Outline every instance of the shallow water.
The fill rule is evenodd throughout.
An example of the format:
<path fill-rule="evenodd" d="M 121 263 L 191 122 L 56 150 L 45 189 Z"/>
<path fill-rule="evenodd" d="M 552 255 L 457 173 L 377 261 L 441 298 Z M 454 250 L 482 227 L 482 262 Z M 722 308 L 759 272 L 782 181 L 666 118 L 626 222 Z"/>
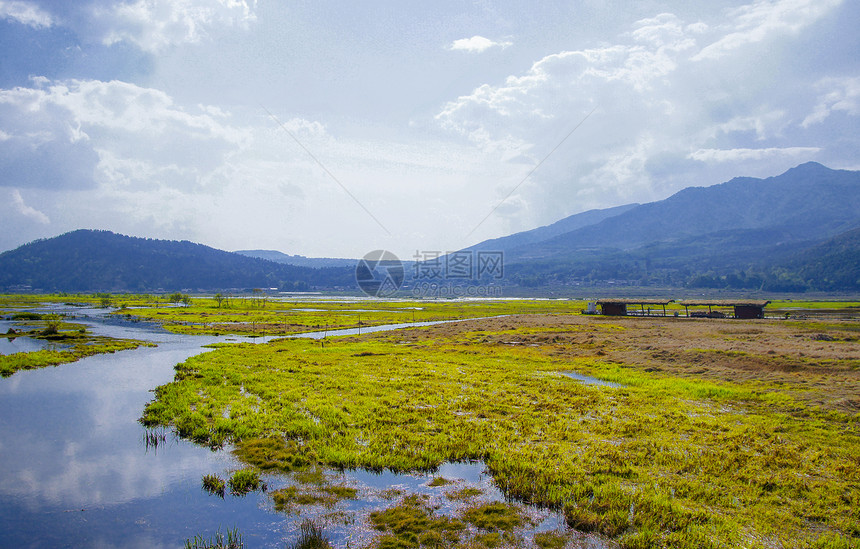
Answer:
<path fill-rule="evenodd" d="M 424 493 L 441 506 L 439 513 L 451 513 L 454 507 L 441 494 L 466 482 L 484 490 L 486 500 L 503 500 L 481 462 L 445 464 L 434 475 L 377 474 L 365 471 L 328 472 L 333 481 L 358 488 L 359 500 L 340 502 L 335 509 L 308 509 L 301 517 L 275 512 L 270 497 L 261 493 L 221 498 L 207 494 L 201 487 L 202 475 L 215 473 L 224 479 L 241 466 L 229 451 L 214 451 L 167 435 L 166 441 L 153 448 L 144 443 L 146 430 L 137 422 L 155 387 L 173 380 L 174 365 L 207 350 L 202 346 L 216 342 L 265 341 L 272 338 L 193 336 L 171 334 L 154 325 L 105 316 L 106 310 L 70 308 L 76 319 L 98 334 L 156 341 L 158 346 L 89 357 L 60 367 L 19 372 L 0 382 L 0 547 L 55 547 L 142 548 L 181 547 L 186 539 L 239 527 L 247 547 L 283 547 L 295 539 L 301 521 L 308 516 L 319 518 L 335 546 L 361 546 L 375 534 L 361 523 L 369 512 L 393 504 L 378 493 L 393 487 L 408 493 Z M 556 513 L 531 509 L 539 530 L 559 528 L 564 522 Z M 288 476 L 266 475 L 270 490 L 292 483 Z M 429 487 L 427 482 L 435 475 L 458 480 L 454 486 Z M 429 322 L 360 329 L 362 333 L 430 324 Z M 333 510 L 353 515 L 354 524 L 330 519 Z M 349 335 L 359 330 L 340 330 L 326 335 Z M 302 334 L 297 337 L 323 337 L 319 334 Z"/>
<path fill-rule="evenodd" d="M 623 388 L 623 385 L 612 382 L 606 381 L 590 376 L 571 371 L 561 372 L 561 374 L 585 384 L 603 386 L 617 388 Z"/>

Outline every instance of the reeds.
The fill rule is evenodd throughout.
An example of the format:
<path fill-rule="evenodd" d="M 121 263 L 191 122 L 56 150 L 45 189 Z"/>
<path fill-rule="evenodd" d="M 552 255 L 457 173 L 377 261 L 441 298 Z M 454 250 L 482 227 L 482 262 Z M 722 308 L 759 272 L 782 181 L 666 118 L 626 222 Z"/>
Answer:
<path fill-rule="evenodd" d="M 241 534 L 236 527 L 227 531 L 227 535 L 225 540 L 224 534 L 219 531 L 211 538 L 207 539 L 200 534 L 191 539 L 186 541 L 184 545 L 185 549 L 243 549 L 245 546 Z"/>
<path fill-rule="evenodd" d="M 290 549 L 329 549 L 332 547 L 328 539 L 323 533 L 323 529 L 310 520 L 305 520 L 300 526 L 300 533 L 298 539 L 293 543 L 287 546 Z"/>

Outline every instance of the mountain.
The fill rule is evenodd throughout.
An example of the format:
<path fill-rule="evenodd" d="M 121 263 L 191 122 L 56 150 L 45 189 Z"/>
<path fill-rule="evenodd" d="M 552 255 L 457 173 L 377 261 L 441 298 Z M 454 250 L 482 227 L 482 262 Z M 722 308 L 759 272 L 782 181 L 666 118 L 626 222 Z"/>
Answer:
<path fill-rule="evenodd" d="M 344 268 L 314 269 L 280 264 L 220 250 L 192 242 L 148 239 L 125 236 L 106 231 L 78 230 L 49 239 L 39 240 L 0 254 L 0 288 L 10 289 L 25 286 L 46 291 L 134 291 L 196 289 L 214 290 L 256 288 L 276 288 L 288 290 L 303 290 L 315 287 L 354 286 L 353 271 Z"/>
<path fill-rule="evenodd" d="M 810 162 L 789 170 L 782 175 L 765 179 L 737 178 L 719 185 L 687 188 L 664 200 L 636 206 L 623 213 L 540 242 L 507 249 L 505 259 L 510 262 L 562 256 L 581 250 L 600 248 L 633 249 L 657 242 L 679 242 L 686 238 L 724 231 L 764 229 L 778 231 L 785 242 L 814 240 L 830 237 L 860 225 L 860 172 L 830 169 L 816 163 Z"/>
<path fill-rule="evenodd" d="M 859 266 L 857 229 L 860 225 L 860 172 L 830 169 L 817 163 L 807 163 L 768 179 L 738 178 L 712 187 L 689 187 L 666 199 L 650 203 L 588 212 L 567 219 L 584 223 L 570 231 L 551 235 L 558 224 L 483 242 L 466 250 L 494 250 L 504 252 L 505 285 L 535 287 L 558 285 L 624 285 L 759 289 L 773 291 L 856 291 Z"/>
<path fill-rule="evenodd" d="M 238 250 L 233 253 L 235 253 L 250 257 L 263 259 L 283 264 L 298 266 L 317 268 L 334 267 L 350 267 L 354 268 L 357 262 L 357 259 L 327 258 L 310 258 L 299 255 L 293 255 L 285 254 L 279 251 L 271 250 Z"/>
<path fill-rule="evenodd" d="M 614 217 L 639 206 L 639 204 L 630 204 L 604 209 L 595 209 L 572 215 L 552 224 L 534 229 L 499 238 L 487 240 L 465 249 L 464 251 L 494 251 L 514 249 L 518 247 L 547 240 L 602 221 L 609 218 Z"/>
<path fill-rule="evenodd" d="M 782 271 L 788 275 L 793 276 L 805 286 L 827 291 L 851 291 L 860 292 L 860 228 L 840 234 L 820 244 L 798 253 L 782 265 Z"/>

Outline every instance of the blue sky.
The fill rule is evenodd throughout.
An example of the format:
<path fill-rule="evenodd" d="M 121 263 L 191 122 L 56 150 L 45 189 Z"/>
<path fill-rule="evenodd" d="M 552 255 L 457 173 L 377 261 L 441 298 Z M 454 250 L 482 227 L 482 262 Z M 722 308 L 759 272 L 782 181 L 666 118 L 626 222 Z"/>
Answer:
<path fill-rule="evenodd" d="M 860 3 L 846 0 L 666 1 L 476 2 L 277 2 L 266 0 L 0 0 L 0 251 L 79 228 L 106 229 L 137 236 L 192 240 L 224 249 L 264 248 L 311 256 L 359 257 L 381 247 L 407 258 L 421 252 L 455 250 L 486 239 L 540 226 L 588 209 L 662 199 L 685 187 L 716 184 L 737 176 L 769 177 L 810 159 L 834 168 L 859 169 L 860 59 Z"/>

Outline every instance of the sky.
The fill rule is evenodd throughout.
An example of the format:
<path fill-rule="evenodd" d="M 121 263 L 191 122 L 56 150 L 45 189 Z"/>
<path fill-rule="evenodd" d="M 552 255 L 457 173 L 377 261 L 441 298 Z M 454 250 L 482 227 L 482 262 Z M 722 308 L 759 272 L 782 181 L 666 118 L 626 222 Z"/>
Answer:
<path fill-rule="evenodd" d="M 659 1 L 647 0 L 363 2 L 243 0 L 0 0 L 0 251 L 81 228 L 102 229 L 139 237 L 195 241 L 225 250 L 268 249 L 314 257 L 360 257 L 375 249 L 388 249 L 402 258 L 460 249 L 483 240 L 537 227 L 590 209 L 663 199 L 685 187 L 714 185 L 738 176 L 772 177 L 809 160 L 837 169 L 860 169 L 860 2 L 849 0 Z"/>

